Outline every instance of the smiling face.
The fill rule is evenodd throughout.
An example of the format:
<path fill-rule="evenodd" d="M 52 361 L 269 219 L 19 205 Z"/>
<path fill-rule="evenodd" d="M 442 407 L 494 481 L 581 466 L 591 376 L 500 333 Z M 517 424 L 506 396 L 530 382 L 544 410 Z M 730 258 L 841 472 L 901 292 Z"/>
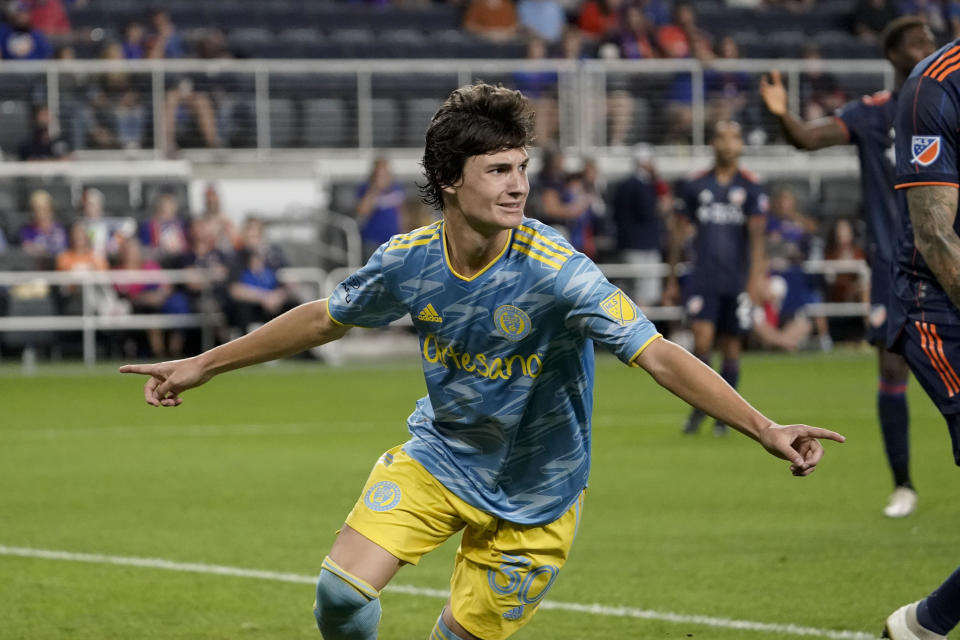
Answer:
<path fill-rule="evenodd" d="M 484 235 L 491 235 L 503 230 L 518 227 L 522 222 L 524 207 L 529 191 L 529 183 L 527 172 L 529 157 L 524 148 L 516 148 L 499 151 L 488 154 L 472 156 L 465 161 L 462 178 L 458 184 L 444 188 L 447 203 L 451 210 L 462 214 L 469 226 Z"/>

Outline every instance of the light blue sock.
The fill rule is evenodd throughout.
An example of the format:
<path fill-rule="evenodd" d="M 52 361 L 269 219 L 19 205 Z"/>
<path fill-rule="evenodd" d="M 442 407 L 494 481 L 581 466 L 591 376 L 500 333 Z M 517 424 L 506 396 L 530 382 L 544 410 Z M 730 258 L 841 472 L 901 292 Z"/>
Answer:
<path fill-rule="evenodd" d="M 363 581 L 345 572 L 326 558 L 317 583 L 317 597 L 314 612 L 321 635 L 326 640 L 376 640 L 381 613 L 381 605 L 378 597 L 379 593 Z"/>
<path fill-rule="evenodd" d="M 451 631 L 444 621 L 442 613 L 441 613 L 431 634 L 428 640 L 467 640 Z"/>

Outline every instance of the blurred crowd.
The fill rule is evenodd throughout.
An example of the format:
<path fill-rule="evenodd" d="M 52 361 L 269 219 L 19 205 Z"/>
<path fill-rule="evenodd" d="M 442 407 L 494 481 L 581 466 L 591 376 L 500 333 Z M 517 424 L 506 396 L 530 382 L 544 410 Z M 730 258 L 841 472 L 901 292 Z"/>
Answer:
<path fill-rule="evenodd" d="M 246 332 L 298 304 L 296 291 L 280 279 L 279 271 L 288 264 L 282 248 L 266 241 L 264 220 L 247 217 L 239 228 L 221 208 L 218 190 L 213 184 L 206 187 L 203 210 L 191 215 L 177 192 L 162 190 L 155 196 L 146 219 L 112 215 L 103 209 L 104 195 L 96 188 L 85 189 L 79 211 L 55 212 L 53 197 L 41 188 L 29 195 L 30 220 L 20 228 L 17 237 L 7 242 L 0 233 L 0 254 L 12 250 L 27 258 L 27 267 L 44 270 L 77 271 L 135 270 L 140 271 L 183 270 L 183 283 L 152 282 L 117 284 L 111 287 L 97 286 L 94 290 L 92 311 L 98 315 L 218 313 L 225 319 L 218 340 L 226 340 Z M 144 343 L 132 342 L 126 349 L 148 348 L 151 355 L 158 357 L 176 357 L 183 354 L 186 337 L 184 330 L 147 330 Z M 75 284 L 46 291 L 51 314 L 82 315 L 83 297 Z M 17 290 L 0 291 L 0 315 L 17 315 Z"/>
<path fill-rule="evenodd" d="M 729 34 L 729 26 L 716 33 L 698 17 L 697 3 L 656 0 L 462 0 L 450 2 L 460 12 L 462 31 L 490 44 L 492 50 L 506 42 L 522 46 L 516 55 L 534 58 L 696 59 L 707 65 L 701 89 L 707 100 L 710 120 L 736 119 L 756 134 L 756 144 L 775 132 L 764 131 L 756 101 L 748 100 L 755 85 L 750 74 L 712 69 L 711 62 L 741 58 L 745 42 Z M 115 60 L 198 58 L 221 59 L 258 57 L 263 53 L 247 40 L 237 42 L 232 31 L 216 24 L 181 30 L 161 4 L 144 11 L 141 18 L 94 28 L 74 29 L 70 21 L 71 8 L 95 5 L 98 0 L 14 0 L 5 4 L 0 31 L 0 59 L 11 60 L 73 59 L 81 56 Z M 34 130 L 15 148 L 2 149 L 8 156 L 18 152 L 21 159 L 63 158 L 73 149 L 131 149 L 154 145 L 150 74 L 134 74 L 119 70 L 105 74 L 63 76 L 60 97 L 59 131 L 51 140 L 45 81 L 31 90 Z M 252 80 L 221 73 L 166 74 L 162 105 L 165 139 L 157 142 L 173 156 L 181 147 L 255 147 L 255 109 Z M 608 80 L 607 122 L 609 145 L 631 144 L 640 140 L 658 144 L 690 144 L 694 81 L 689 73 L 678 73 L 657 87 L 641 85 L 628 74 L 611 74 Z M 858 0 L 844 20 L 850 38 L 874 47 L 884 25 L 899 14 L 920 15 L 942 40 L 960 35 L 960 0 Z M 516 73 L 509 81 L 538 102 L 540 142 L 556 141 L 558 122 L 558 77 L 555 73 Z M 799 87 L 806 118 L 830 112 L 847 99 L 842 81 L 828 73 L 805 73 Z M 801 16 L 827 5 L 827 0 L 725 0 L 730 9 L 777 9 Z M 825 55 L 816 40 L 809 37 L 790 48 L 790 56 L 816 60 Z M 666 121 L 663 127 L 649 127 L 638 137 L 637 124 L 647 111 L 662 108 Z M 350 5 L 417 7 L 430 2 L 358 0 Z M 329 37 L 317 30 L 315 40 Z"/>

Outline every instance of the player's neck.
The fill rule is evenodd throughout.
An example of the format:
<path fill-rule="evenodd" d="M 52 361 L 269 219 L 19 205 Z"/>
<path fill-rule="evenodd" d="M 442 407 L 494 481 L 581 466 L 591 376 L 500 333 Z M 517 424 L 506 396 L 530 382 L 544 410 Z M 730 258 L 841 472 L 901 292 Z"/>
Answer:
<path fill-rule="evenodd" d="M 739 170 L 736 164 L 727 165 L 719 163 L 718 162 L 714 168 L 714 174 L 718 183 L 725 184 L 733 180 Z"/>
<path fill-rule="evenodd" d="M 443 234 L 450 266 L 458 275 L 468 278 L 472 277 L 484 269 L 501 254 L 510 236 L 510 229 L 499 229 L 484 233 L 474 228 L 460 215 L 455 212 L 448 212 L 444 217 Z"/>

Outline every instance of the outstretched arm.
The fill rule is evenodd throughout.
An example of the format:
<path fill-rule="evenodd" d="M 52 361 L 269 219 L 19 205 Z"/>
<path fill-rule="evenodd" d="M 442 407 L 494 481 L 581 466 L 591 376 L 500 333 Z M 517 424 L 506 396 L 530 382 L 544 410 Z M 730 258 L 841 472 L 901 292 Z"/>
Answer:
<path fill-rule="evenodd" d="M 915 245 L 954 305 L 960 309 L 960 238 L 954 230 L 954 224 L 957 213 L 958 201 L 958 188 L 953 186 L 915 186 L 907 189 L 907 198 L 909 213 L 914 231 Z"/>
<path fill-rule="evenodd" d="M 136 373 L 150 376 L 144 387 L 145 401 L 154 406 L 178 406 L 182 401 L 179 394 L 188 389 L 202 385 L 217 374 L 247 366 L 289 356 L 309 348 L 338 339 L 347 333 L 351 327 L 335 323 L 327 311 L 327 300 L 323 299 L 301 305 L 277 317 L 251 333 L 194 357 L 148 365 L 126 365 L 120 368 L 120 373 Z"/>
<path fill-rule="evenodd" d="M 789 461 L 791 472 L 799 477 L 811 474 L 824 453 L 818 438 L 844 442 L 844 436 L 831 431 L 806 425 L 778 425 L 755 409 L 713 370 L 681 347 L 665 339 L 658 339 L 647 346 L 636 359 L 636 363 L 647 371 L 659 384 L 690 404 L 758 441 L 771 454 Z"/>
<path fill-rule="evenodd" d="M 768 111 L 779 120 L 789 142 L 798 149 L 809 150 L 816 150 L 832 146 L 845 144 L 849 142 L 847 131 L 835 117 L 827 117 L 809 122 L 801 120 L 788 111 L 787 96 L 779 71 L 774 70 L 768 76 L 761 76 L 760 95 Z"/>

